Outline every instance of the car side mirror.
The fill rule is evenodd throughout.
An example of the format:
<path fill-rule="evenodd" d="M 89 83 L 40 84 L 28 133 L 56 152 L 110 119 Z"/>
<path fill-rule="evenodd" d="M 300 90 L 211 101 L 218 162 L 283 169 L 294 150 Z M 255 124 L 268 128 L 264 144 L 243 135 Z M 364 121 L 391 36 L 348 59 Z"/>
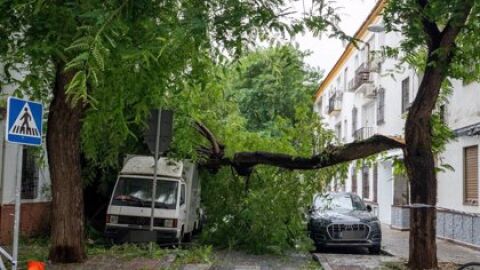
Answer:
<path fill-rule="evenodd" d="M 367 205 L 366 208 L 368 212 L 372 212 L 373 209 L 372 208 L 370 205 Z"/>
<path fill-rule="evenodd" d="M 313 212 L 313 207 L 312 206 L 308 206 L 308 214 L 310 214 L 310 216 Z"/>

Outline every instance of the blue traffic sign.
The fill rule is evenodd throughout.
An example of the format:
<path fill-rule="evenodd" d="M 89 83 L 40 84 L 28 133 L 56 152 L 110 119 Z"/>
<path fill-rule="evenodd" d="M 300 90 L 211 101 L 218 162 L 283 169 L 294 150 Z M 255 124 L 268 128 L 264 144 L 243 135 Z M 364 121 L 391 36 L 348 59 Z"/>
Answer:
<path fill-rule="evenodd" d="M 6 141 L 13 143 L 36 146 L 42 145 L 42 128 L 43 106 L 41 103 L 24 100 L 13 97 L 9 97 L 7 107 L 6 137 Z"/>

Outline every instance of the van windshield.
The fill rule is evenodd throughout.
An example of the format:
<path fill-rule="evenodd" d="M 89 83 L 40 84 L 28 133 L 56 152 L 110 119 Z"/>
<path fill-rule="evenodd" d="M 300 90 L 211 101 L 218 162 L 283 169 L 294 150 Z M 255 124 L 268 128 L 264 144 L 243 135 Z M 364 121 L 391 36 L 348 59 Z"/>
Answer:
<path fill-rule="evenodd" d="M 121 177 L 115 189 L 113 198 L 112 205 L 141 207 L 151 207 L 152 191 L 152 179 L 133 178 Z M 156 208 L 172 209 L 176 208 L 178 185 L 177 181 L 157 180 L 155 203 Z"/>

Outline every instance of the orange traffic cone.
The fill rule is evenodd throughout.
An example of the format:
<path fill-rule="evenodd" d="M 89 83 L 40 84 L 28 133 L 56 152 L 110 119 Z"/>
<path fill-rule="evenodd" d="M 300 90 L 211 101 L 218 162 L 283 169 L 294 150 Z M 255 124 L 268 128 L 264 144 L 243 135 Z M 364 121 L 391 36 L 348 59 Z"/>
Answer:
<path fill-rule="evenodd" d="M 45 263 L 37 261 L 28 261 L 27 264 L 27 270 L 45 270 Z"/>

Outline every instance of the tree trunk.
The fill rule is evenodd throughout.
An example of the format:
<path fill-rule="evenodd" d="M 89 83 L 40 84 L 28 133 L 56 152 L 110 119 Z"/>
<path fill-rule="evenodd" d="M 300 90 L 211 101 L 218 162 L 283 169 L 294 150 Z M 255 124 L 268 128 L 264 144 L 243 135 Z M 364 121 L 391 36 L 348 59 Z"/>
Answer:
<path fill-rule="evenodd" d="M 72 106 L 65 93 L 66 87 L 74 75 L 73 72 L 63 72 L 64 65 L 60 64 L 57 68 L 52 101 L 49 110 L 48 120 L 47 143 L 48 158 L 52 185 L 52 209 L 51 232 L 51 244 L 49 258 L 54 262 L 62 263 L 81 262 L 87 258 L 84 245 L 84 215 L 83 188 L 81 176 L 80 149 L 80 141 L 81 121 L 83 113 L 83 105 Z"/>
<path fill-rule="evenodd" d="M 431 132 L 429 124 L 426 118 L 409 124 L 406 138 L 407 144 L 405 162 L 411 185 L 411 203 L 414 204 L 428 205 L 424 207 L 411 208 L 410 215 L 410 237 L 409 264 L 412 269 L 437 269 L 436 240 L 436 211 L 434 207 L 428 207 L 436 205 L 437 180 L 434 170 L 434 159 L 431 150 Z M 408 142 L 412 140 L 417 140 L 418 144 L 412 147 Z"/>
<path fill-rule="evenodd" d="M 409 111 L 406 123 L 405 132 L 405 137 L 406 147 L 404 151 L 405 157 L 405 163 L 411 186 L 410 192 L 411 196 L 410 200 L 413 205 L 410 212 L 410 236 L 409 265 L 411 269 L 438 269 L 436 249 L 436 206 L 437 183 L 434 160 L 432 149 L 432 139 L 431 118 L 440 90 L 442 81 L 445 79 L 445 74 L 444 69 L 438 68 L 428 67 L 419 88 L 417 96 Z"/>

